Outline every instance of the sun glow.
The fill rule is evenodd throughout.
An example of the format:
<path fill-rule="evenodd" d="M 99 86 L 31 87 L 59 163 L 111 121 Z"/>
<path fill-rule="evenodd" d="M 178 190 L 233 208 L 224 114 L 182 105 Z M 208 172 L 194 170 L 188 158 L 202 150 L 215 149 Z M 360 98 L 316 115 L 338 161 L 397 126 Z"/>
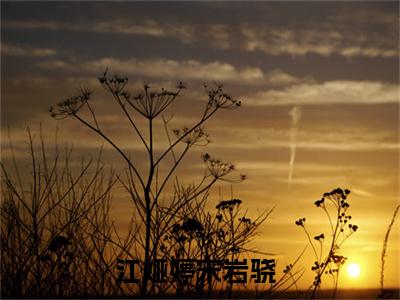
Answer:
<path fill-rule="evenodd" d="M 361 269 L 360 268 L 359 264 L 355 263 L 350 263 L 347 267 L 347 271 L 348 275 L 352 278 L 356 278 L 359 277 Z"/>

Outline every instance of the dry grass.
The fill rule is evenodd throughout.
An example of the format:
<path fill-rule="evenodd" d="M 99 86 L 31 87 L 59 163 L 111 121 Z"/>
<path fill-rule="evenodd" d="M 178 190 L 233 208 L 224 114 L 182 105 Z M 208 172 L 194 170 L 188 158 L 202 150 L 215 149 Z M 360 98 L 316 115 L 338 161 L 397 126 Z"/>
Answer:
<path fill-rule="evenodd" d="M 384 290 L 384 275 L 385 263 L 386 253 L 388 245 L 389 236 L 392 228 L 394 224 L 395 220 L 400 208 L 399 204 L 394 211 L 391 221 L 386 232 L 385 238 L 384 238 L 382 250 L 381 255 L 381 264 L 380 281 L 381 293 L 380 297 L 386 298 L 387 291 Z"/>

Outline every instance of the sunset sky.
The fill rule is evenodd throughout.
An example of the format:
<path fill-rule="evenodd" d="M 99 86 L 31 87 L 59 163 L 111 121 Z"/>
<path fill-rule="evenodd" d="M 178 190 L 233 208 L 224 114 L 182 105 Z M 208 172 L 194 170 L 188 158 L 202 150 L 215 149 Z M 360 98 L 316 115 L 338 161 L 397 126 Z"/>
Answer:
<path fill-rule="evenodd" d="M 317 235 L 328 225 L 326 216 L 312 204 L 325 193 L 339 186 L 351 190 L 349 201 L 351 214 L 359 229 L 343 246 L 342 252 L 350 262 L 357 262 L 361 267 L 361 277 L 350 280 L 343 271 L 339 285 L 346 288 L 375 288 L 379 286 L 380 255 L 386 230 L 399 199 L 399 9 L 397 1 L 337 2 L 131 2 L 63 2 L 1 2 L 1 116 L 3 160 L 7 160 L 7 131 L 9 127 L 19 160 L 26 155 L 26 128 L 28 124 L 38 136 L 40 123 L 46 137 L 52 142 L 57 126 L 60 141 L 74 145 L 75 155 L 92 155 L 104 144 L 105 161 L 120 170 L 123 166 L 120 159 L 103 141 L 72 120 L 55 121 L 48 115 L 47 108 L 76 93 L 81 85 L 94 90 L 93 101 L 106 130 L 138 159 L 145 154 L 137 140 L 127 133 L 127 123 L 98 83 L 97 78 L 107 66 L 110 73 L 128 76 L 131 91 L 139 91 L 145 82 L 156 88 L 172 88 L 181 80 L 188 86 L 166 115 L 174 115 L 173 126 L 180 127 L 194 123 L 207 99 L 202 84 L 224 83 L 224 90 L 243 101 L 243 107 L 233 111 L 221 111 L 206 127 L 212 142 L 207 148 L 195 147 L 179 173 L 189 183 L 203 173 L 200 155 L 206 151 L 212 155 L 234 163 L 240 173 L 248 175 L 247 181 L 233 186 L 234 197 L 242 199 L 251 216 L 255 216 L 263 210 L 275 207 L 273 214 L 262 227 L 254 244 L 260 249 L 277 254 L 279 272 L 298 256 L 308 241 L 303 231 L 293 223 L 300 217 L 306 217 L 311 232 Z M 398 219 L 389 239 L 385 287 L 400 287 L 400 235 Z M 126 196 L 117 194 L 115 209 L 122 218 L 129 218 L 129 201 Z M 312 283 L 311 258 L 312 253 L 309 249 L 301 264 L 308 267 L 300 286 L 307 287 Z M 225 200 L 231 196 L 230 185 L 221 185 L 221 193 Z M 289 183 L 291 151 L 295 153 L 291 179 Z M 165 147 L 166 143 L 160 131 L 158 147 Z M 219 201 L 215 197 L 210 200 L 210 207 Z M 290 113 L 295 108 L 297 119 Z"/>

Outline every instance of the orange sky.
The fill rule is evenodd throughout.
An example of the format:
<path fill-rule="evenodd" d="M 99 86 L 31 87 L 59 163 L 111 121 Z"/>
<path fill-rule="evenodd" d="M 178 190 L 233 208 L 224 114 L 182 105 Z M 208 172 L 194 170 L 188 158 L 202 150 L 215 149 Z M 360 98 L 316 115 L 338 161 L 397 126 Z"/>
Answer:
<path fill-rule="evenodd" d="M 306 217 L 311 232 L 316 235 L 329 228 L 326 216 L 312 204 L 325 193 L 337 187 L 347 188 L 352 191 L 349 198 L 351 215 L 360 229 L 343 245 L 343 254 L 361 266 L 361 277 L 350 280 L 343 271 L 340 286 L 346 288 L 374 288 L 379 286 L 380 255 L 384 236 L 399 197 L 399 171 L 398 6 L 395 1 L 381 3 L 372 1 L 352 3 L 285 2 L 281 3 L 153 3 L 36 3 L 2 2 L 2 160 L 7 161 L 6 131 L 9 127 L 20 161 L 24 161 L 27 124 L 38 134 L 40 123 L 50 141 L 58 125 L 60 141 L 74 144 L 75 153 L 89 156 L 104 144 L 106 161 L 120 170 L 124 167 L 111 149 L 86 129 L 71 120 L 54 121 L 46 113 L 48 107 L 75 93 L 79 86 L 89 86 L 94 92 L 96 110 L 107 131 L 136 157 L 140 169 L 144 151 L 128 131 L 128 125 L 111 103 L 111 98 L 100 87 L 96 79 L 105 66 L 112 72 L 128 76 L 130 89 L 137 91 L 145 81 L 156 87 L 172 87 L 182 79 L 189 87 L 165 115 L 174 115 L 173 126 L 177 128 L 194 122 L 207 98 L 202 87 L 203 82 L 223 82 L 226 90 L 243 101 L 243 107 L 237 110 L 221 112 L 205 126 L 213 142 L 206 148 L 195 147 L 178 172 L 188 183 L 202 175 L 203 166 L 200 157 L 204 151 L 234 163 L 240 173 L 248 174 L 248 180 L 233 186 L 234 196 L 240 198 L 253 216 L 265 209 L 275 207 L 274 212 L 262 227 L 254 245 L 277 254 L 279 272 L 298 256 L 307 242 L 306 235 L 293 223 L 300 217 Z M 398 220 L 389 239 L 385 287 L 400 287 L 400 237 Z M 311 249 L 300 262 L 307 270 L 301 281 L 302 288 L 311 284 Z M 130 207 L 127 197 L 117 192 L 114 202 L 116 215 Z M 156 146 L 160 150 L 167 145 L 160 126 Z M 295 124 L 290 112 L 295 106 L 302 112 Z M 221 185 L 222 197 L 230 197 L 230 185 Z M 289 183 L 290 157 L 295 152 L 291 182 Z M 211 210 L 218 201 L 218 189 L 210 200 Z"/>

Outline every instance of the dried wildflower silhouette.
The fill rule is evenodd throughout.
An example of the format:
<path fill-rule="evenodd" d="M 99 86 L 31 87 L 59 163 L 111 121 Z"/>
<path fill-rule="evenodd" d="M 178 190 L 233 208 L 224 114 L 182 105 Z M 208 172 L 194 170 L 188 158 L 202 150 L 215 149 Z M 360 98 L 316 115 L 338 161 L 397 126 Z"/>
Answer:
<path fill-rule="evenodd" d="M 110 192 L 116 180 L 112 174 L 105 171 L 99 158 L 87 161 L 82 159 L 80 168 L 71 168 L 73 162 L 72 149 L 66 147 L 65 152 L 60 151 L 57 139 L 52 147 L 46 146 L 46 141 L 40 132 L 39 140 L 34 139 L 28 127 L 28 147 L 27 151 L 30 163 L 19 165 L 15 157 L 11 136 L 9 136 L 9 148 L 7 152 L 12 161 L 1 161 L 1 220 L 0 224 L 1 264 L 1 297 L 6 298 L 76 298 L 85 293 L 92 295 L 105 295 L 105 289 L 111 294 L 115 294 L 118 290 L 113 277 L 108 271 L 119 251 L 116 247 L 111 254 L 109 250 L 111 235 L 109 217 Z M 75 100 L 64 105 L 76 105 Z"/>
<path fill-rule="evenodd" d="M 208 153 L 202 156 L 206 171 L 199 184 L 192 184 L 187 187 L 183 187 L 175 175 L 177 169 L 192 146 L 206 146 L 209 142 L 209 137 L 203 125 L 221 109 L 235 109 L 241 107 L 241 101 L 235 99 L 224 91 L 222 85 L 217 83 L 211 86 L 203 85 L 208 98 L 199 119 L 193 125 L 173 130 L 171 136 L 167 119 L 162 115 L 166 110 L 182 93 L 186 87 L 182 82 L 178 83 L 175 89 L 171 90 L 162 89 L 156 90 L 146 83 L 141 92 L 135 93 L 130 92 L 128 88 L 128 78 L 115 75 L 109 77 L 107 68 L 98 79 L 102 87 L 109 92 L 144 148 L 148 167 L 145 171 L 139 170 L 138 163 L 100 124 L 100 116 L 95 110 L 91 99 L 92 93 L 87 89 L 81 89 L 79 95 L 62 101 L 49 109 L 50 115 L 56 119 L 63 119 L 69 117 L 78 121 L 104 140 L 121 156 L 127 166 L 126 179 L 119 178 L 120 182 L 131 197 L 140 224 L 137 225 L 140 229 L 135 237 L 136 244 L 140 247 L 144 256 L 144 267 L 142 271 L 141 296 L 148 296 L 150 291 L 156 295 L 156 288 L 160 291 L 163 287 L 153 285 L 149 282 L 151 270 L 147 262 L 157 259 L 159 250 L 164 251 L 168 247 L 161 241 L 167 234 L 169 238 L 174 237 L 179 249 L 183 251 L 186 241 L 191 242 L 204 232 L 208 219 L 204 219 L 200 222 L 199 216 L 191 215 L 190 209 L 197 210 L 206 200 L 212 187 L 218 182 L 239 182 L 244 180 L 245 176 L 241 175 L 235 179 L 230 176 L 235 169 L 233 164 L 211 157 Z M 156 148 L 161 143 L 155 137 L 156 124 L 155 119 L 161 115 L 169 145 L 164 150 Z M 147 121 L 146 132 L 139 126 L 138 121 L 141 116 Z M 167 183 L 173 183 L 171 196 L 165 194 Z M 193 202 L 197 205 L 192 207 Z"/>
<path fill-rule="evenodd" d="M 183 259 L 189 261 L 194 258 L 201 261 L 212 261 L 213 263 L 221 265 L 227 259 L 234 259 L 253 250 L 247 248 L 248 241 L 253 237 L 257 229 L 265 220 L 271 211 L 266 212 L 254 219 L 249 218 L 241 209 L 242 200 L 236 198 L 228 200 L 221 200 L 216 207 L 216 214 L 209 213 L 203 209 L 205 202 L 200 201 L 192 203 L 189 216 L 182 215 L 182 220 L 173 224 L 163 238 L 161 248 L 167 260 Z M 205 272 L 202 277 L 194 278 L 178 281 L 175 280 L 175 288 L 177 296 L 192 295 L 212 297 L 216 296 L 216 285 L 219 284 L 219 296 L 228 297 L 232 291 L 232 285 L 226 285 L 224 290 L 222 283 L 212 276 L 204 276 Z"/>
<path fill-rule="evenodd" d="M 52 252 L 56 252 L 63 248 L 64 248 L 71 244 L 69 239 L 61 235 L 56 235 L 51 241 L 48 247 L 48 250 Z"/>
<path fill-rule="evenodd" d="M 381 260 L 380 281 L 380 293 L 378 296 L 379 299 L 383 299 L 392 298 L 394 293 L 394 291 L 389 289 L 385 289 L 384 286 L 385 263 L 386 258 L 386 254 L 388 245 L 389 237 L 391 231 L 397 216 L 400 209 L 400 204 L 399 206 L 398 204 L 393 213 L 393 215 L 387 229 L 383 242 L 382 250 L 381 255 Z"/>
<path fill-rule="evenodd" d="M 314 202 L 315 207 L 323 209 L 329 221 L 331 231 L 329 235 L 322 233 L 316 235 L 312 240 L 310 234 L 306 227 L 306 218 L 301 218 L 295 221 L 295 225 L 302 227 L 312 248 L 316 260 L 311 268 L 315 273 L 314 281 L 310 288 L 312 288 L 311 298 L 318 297 L 323 275 L 330 275 L 334 282 L 335 286 L 333 298 L 335 298 L 338 284 L 339 272 L 341 267 L 345 262 L 347 258 L 340 254 L 340 247 L 353 233 L 357 231 L 358 226 L 351 223 L 352 216 L 348 212 L 349 206 L 348 200 L 349 190 L 337 188 L 330 192 L 324 193 L 322 198 Z M 324 243 L 328 244 L 328 250 L 324 253 Z M 334 212 L 335 219 L 332 218 L 331 211 Z"/>
<path fill-rule="evenodd" d="M 202 155 L 202 158 L 207 167 L 208 170 L 211 176 L 212 176 L 216 179 L 222 179 L 227 175 L 233 171 L 235 170 L 235 166 L 231 163 L 229 162 L 225 162 L 219 159 L 213 158 L 207 153 L 206 153 Z M 245 179 L 241 175 L 240 180 L 244 180 Z"/>

